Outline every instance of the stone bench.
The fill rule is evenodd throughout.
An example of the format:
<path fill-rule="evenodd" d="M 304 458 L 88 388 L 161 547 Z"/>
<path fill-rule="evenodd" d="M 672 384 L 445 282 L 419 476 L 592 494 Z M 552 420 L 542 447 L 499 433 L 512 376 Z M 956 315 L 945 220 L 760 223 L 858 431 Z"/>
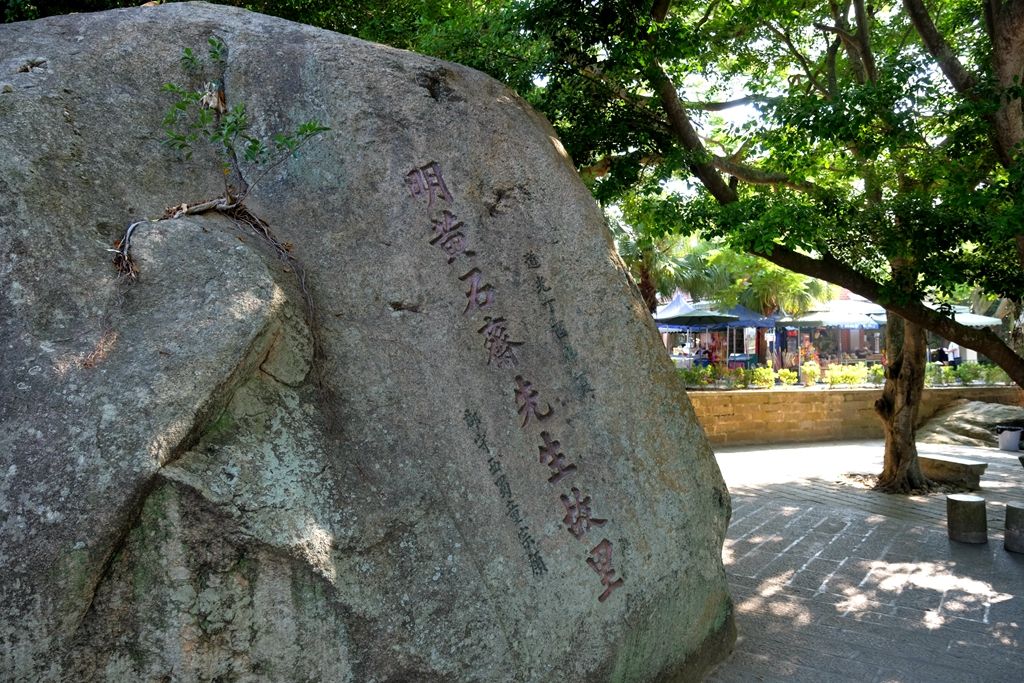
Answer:
<path fill-rule="evenodd" d="M 953 456 L 939 455 L 919 455 L 918 460 L 923 475 L 936 482 L 945 483 L 961 484 L 973 490 L 980 489 L 980 478 L 984 473 L 988 465 L 983 462 Z"/>

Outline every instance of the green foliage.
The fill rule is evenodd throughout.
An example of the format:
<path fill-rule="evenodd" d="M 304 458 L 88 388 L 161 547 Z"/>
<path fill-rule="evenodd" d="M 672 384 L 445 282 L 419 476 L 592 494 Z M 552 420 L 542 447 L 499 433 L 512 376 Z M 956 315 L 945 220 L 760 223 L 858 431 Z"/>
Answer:
<path fill-rule="evenodd" d="M 955 374 L 958 380 L 963 384 L 968 385 L 983 378 L 984 374 L 983 366 L 975 362 L 964 362 L 955 368 Z"/>
<path fill-rule="evenodd" d="M 186 72 L 198 71 L 201 67 L 199 60 L 192 49 L 189 47 L 184 47 L 180 59 L 182 67 Z"/>
<path fill-rule="evenodd" d="M 776 373 L 769 367 L 757 367 L 751 370 L 750 384 L 757 387 L 768 388 L 775 385 Z"/>
<path fill-rule="evenodd" d="M 884 383 L 885 379 L 885 369 L 883 365 L 879 364 L 875 364 L 867 367 L 867 381 L 873 385 L 880 385 Z"/>
<path fill-rule="evenodd" d="M 998 366 L 992 365 L 983 365 L 983 375 L 985 383 L 990 385 L 1003 384 L 1010 384 L 1010 378 L 1004 370 Z"/>
<path fill-rule="evenodd" d="M 854 386 L 864 384 L 868 378 L 868 367 L 863 363 L 848 365 L 833 363 L 828 366 L 825 378 L 831 388 L 840 384 Z"/>
<path fill-rule="evenodd" d="M 706 366 L 695 366 L 688 368 L 679 368 L 677 372 L 686 387 L 705 387 L 715 382 L 717 378 L 716 368 L 712 365 Z"/>
<path fill-rule="evenodd" d="M 778 378 L 784 385 L 791 386 L 797 384 L 799 375 L 798 375 L 797 371 L 789 369 L 780 369 L 777 373 Z"/>
<path fill-rule="evenodd" d="M 821 375 L 821 369 L 819 364 L 814 361 L 805 361 L 800 367 L 803 384 L 806 386 L 811 386 L 816 383 Z"/>
<path fill-rule="evenodd" d="M 226 60 L 227 50 L 226 46 L 220 39 L 215 36 L 208 38 L 208 53 L 212 61 L 223 64 Z"/>
<path fill-rule="evenodd" d="M 240 150 L 245 162 L 253 164 L 276 164 L 297 153 L 298 149 L 309 140 L 330 129 L 311 119 L 301 124 L 293 131 L 274 134 L 269 142 L 250 133 L 251 125 L 244 103 L 238 103 L 226 108 L 222 82 L 218 80 L 206 81 L 200 88 L 187 88 L 174 83 L 165 83 L 162 89 L 175 97 L 163 120 L 165 137 L 162 143 L 190 158 L 197 142 L 211 143 L 218 152 L 226 174 L 230 172 Z M 205 67 L 194 50 L 186 46 L 180 58 L 183 69 L 194 79 L 200 78 Z M 208 39 L 208 56 L 215 64 L 222 67 L 227 55 L 227 47 L 218 37 Z"/>
<path fill-rule="evenodd" d="M 721 371 L 721 377 L 727 387 L 748 388 L 752 378 L 752 371 L 742 368 L 727 368 Z"/>
<path fill-rule="evenodd" d="M 112 8 L 136 6 L 142 4 L 137 0 L 47 0 L 43 1 L 35 0 L 4 0 L 0 5 L 3 9 L 0 19 L 4 22 L 9 22 L 38 19 L 43 17 L 78 12 L 83 13 Z"/>
<path fill-rule="evenodd" d="M 731 249 L 721 240 L 706 240 L 693 235 L 683 238 L 665 234 L 659 240 L 659 244 L 671 245 L 673 275 L 672 286 L 681 288 L 697 300 L 710 300 L 726 310 L 740 303 L 749 309 L 766 315 L 780 309 L 794 315 L 806 312 L 813 304 L 833 298 L 834 288 L 827 283 L 783 269 L 761 258 Z M 630 221 L 630 229 L 649 240 L 652 232 L 656 232 L 656 223 L 637 215 L 634 203 L 626 202 L 623 206 L 624 219 Z"/>
<path fill-rule="evenodd" d="M 957 369 L 951 366 L 938 363 L 927 363 L 926 368 L 925 383 L 930 386 L 946 386 L 956 384 L 959 378 Z"/>

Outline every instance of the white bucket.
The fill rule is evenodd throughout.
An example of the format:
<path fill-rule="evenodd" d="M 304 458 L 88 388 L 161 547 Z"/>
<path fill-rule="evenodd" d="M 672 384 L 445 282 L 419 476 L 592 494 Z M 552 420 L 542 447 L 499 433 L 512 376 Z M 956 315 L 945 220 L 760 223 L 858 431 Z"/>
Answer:
<path fill-rule="evenodd" d="M 999 449 L 1006 451 L 1019 451 L 1020 447 L 1021 428 L 1004 428 L 998 435 Z"/>

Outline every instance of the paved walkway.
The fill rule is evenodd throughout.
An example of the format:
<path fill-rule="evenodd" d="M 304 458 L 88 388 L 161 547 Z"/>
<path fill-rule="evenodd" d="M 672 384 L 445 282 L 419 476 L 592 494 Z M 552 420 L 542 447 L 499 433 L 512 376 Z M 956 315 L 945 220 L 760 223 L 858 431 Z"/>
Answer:
<path fill-rule="evenodd" d="M 718 460 L 733 497 L 733 516 L 723 554 L 735 606 L 739 636 L 734 654 L 708 677 L 712 681 L 892 681 L 897 682 L 1024 681 L 1024 555 L 1006 552 L 1002 541 L 1006 500 L 1024 500 L 1024 470 L 1014 454 L 989 449 L 919 444 L 920 453 L 939 452 L 989 462 L 980 493 L 987 499 L 989 542 L 975 546 L 948 541 L 945 528 L 945 494 L 905 497 L 885 495 L 851 484 L 845 473 L 878 473 L 881 469 L 882 442 L 864 441 L 779 447 L 718 448 Z"/>

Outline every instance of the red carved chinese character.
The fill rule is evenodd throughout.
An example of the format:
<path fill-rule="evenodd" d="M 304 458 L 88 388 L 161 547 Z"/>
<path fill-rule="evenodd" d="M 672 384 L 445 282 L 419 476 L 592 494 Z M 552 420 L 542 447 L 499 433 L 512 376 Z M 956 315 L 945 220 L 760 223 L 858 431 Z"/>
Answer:
<path fill-rule="evenodd" d="M 495 291 L 490 284 L 485 284 L 481 285 L 481 272 L 478 268 L 474 268 L 467 273 L 459 278 L 464 281 L 468 279 L 470 288 L 466 295 L 468 302 L 463 315 L 470 314 L 478 310 L 489 308 L 493 303 Z"/>
<path fill-rule="evenodd" d="M 428 208 L 432 207 L 434 200 L 439 196 L 447 202 L 453 202 L 453 197 L 449 192 L 442 177 L 439 164 L 433 162 L 424 166 L 414 169 L 407 174 L 405 178 L 411 194 L 414 198 L 418 198 L 427 193 Z"/>
<path fill-rule="evenodd" d="M 552 476 L 547 480 L 551 483 L 556 483 L 576 472 L 577 468 L 575 464 L 566 464 L 566 459 L 564 454 L 559 452 L 560 446 L 560 442 L 556 440 L 551 440 L 549 435 L 546 431 L 540 434 L 544 441 L 544 445 L 539 447 L 540 455 L 539 459 L 541 463 L 549 466 L 553 472 Z"/>
<path fill-rule="evenodd" d="M 539 412 L 539 392 L 533 386 L 531 382 L 526 381 L 520 376 L 515 377 L 516 384 L 515 397 L 517 405 L 517 412 L 524 417 L 520 427 L 524 427 L 531 417 L 535 417 L 538 421 L 542 421 L 551 415 L 552 411 L 550 404 L 548 404 L 547 411 L 543 413 Z"/>
<path fill-rule="evenodd" d="M 587 559 L 588 564 L 601 578 L 601 583 L 607 588 L 597 599 L 601 602 L 606 600 L 614 590 L 622 586 L 624 582 L 622 578 L 611 580 L 616 571 L 612 568 L 612 543 L 604 538 L 597 546 L 590 551 L 592 557 Z"/>
<path fill-rule="evenodd" d="M 485 336 L 485 347 L 489 352 L 488 365 L 494 360 L 497 366 L 504 369 L 513 368 L 517 365 L 518 360 L 513 348 L 522 344 L 522 342 L 515 342 L 510 340 L 506 322 L 504 318 L 493 318 L 485 317 L 486 325 L 477 331 Z"/>
<path fill-rule="evenodd" d="M 571 487 L 572 499 L 563 493 L 560 497 L 566 510 L 566 514 L 563 520 L 571 534 L 578 539 L 582 538 L 592 526 L 603 526 L 608 520 L 591 517 L 590 496 L 581 496 L 579 488 Z"/>
<path fill-rule="evenodd" d="M 463 225 L 462 221 L 456 222 L 456 216 L 445 209 L 441 218 L 432 220 L 434 237 L 429 243 L 438 245 L 448 257 L 448 264 L 452 263 L 458 255 L 463 254 L 473 256 L 475 252 L 467 250 L 468 240 L 461 231 Z"/>

